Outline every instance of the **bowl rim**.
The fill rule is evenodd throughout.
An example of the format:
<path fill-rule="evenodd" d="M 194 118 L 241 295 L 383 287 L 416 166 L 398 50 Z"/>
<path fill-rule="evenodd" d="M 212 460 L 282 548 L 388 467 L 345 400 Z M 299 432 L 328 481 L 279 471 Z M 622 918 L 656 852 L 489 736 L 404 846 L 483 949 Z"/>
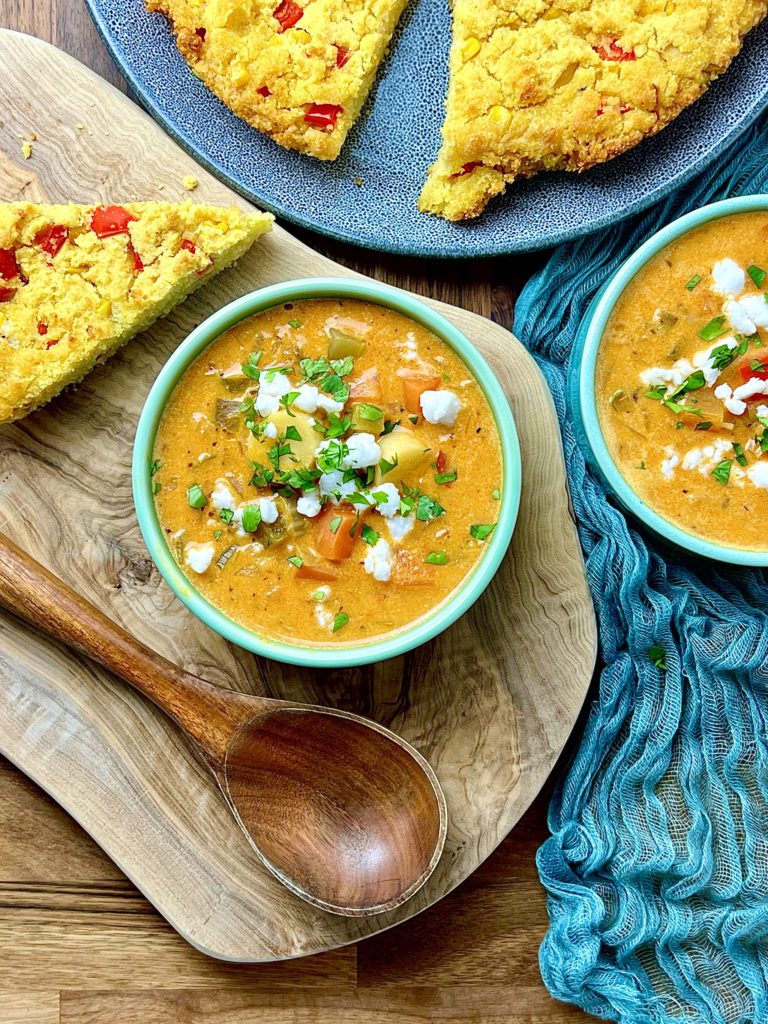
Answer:
<path fill-rule="evenodd" d="M 139 418 L 133 447 L 132 480 L 134 503 L 140 530 L 153 562 L 178 598 L 205 624 L 226 639 L 254 653 L 284 663 L 310 667 L 349 667 L 372 663 L 401 655 L 434 638 L 462 616 L 484 591 L 498 569 L 510 543 L 520 506 L 522 469 L 518 435 L 510 405 L 490 366 L 468 338 L 442 315 L 411 294 L 383 283 L 351 278 L 315 277 L 276 283 L 256 290 L 225 305 L 192 330 L 162 366 L 147 396 Z M 429 613 L 396 633 L 370 642 L 335 647 L 317 646 L 270 639 L 237 623 L 204 598 L 182 572 L 168 546 L 157 517 L 152 490 L 151 467 L 155 437 L 162 414 L 179 379 L 195 359 L 222 334 L 242 320 L 284 302 L 333 297 L 359 299 L 396 310 L 433 332 L 460 356 L 486 396 L 498 430 L 502 454 L 503 477 L 497 524 L 482 555 L 460 585 Z"/>
<path fill-rule="evenodd" d="M 597 358 L 607 322 L 618 300 L 637 273 L 661 250 L 673 241 L 700 226 L 733 214 L 768 209 L 768 194 L 731 197 L 693 210 L 664 226 L 641 245 L 618 269 L 600 291 L 585 315 L 581 328 L 577 389 L 578 413 L 583 431 L 599 469 L 610 487 L 625 507 L 657 534 L 688 552 L 731 564 L 759 567 L 768 566 L 768 548 L 764 551 L 732 547 L 700 537 L 688 532 L 665 518 L 640 498 L 622 475 L 611 454 L 600 426 L 597 408 L 595 381 Z"/>

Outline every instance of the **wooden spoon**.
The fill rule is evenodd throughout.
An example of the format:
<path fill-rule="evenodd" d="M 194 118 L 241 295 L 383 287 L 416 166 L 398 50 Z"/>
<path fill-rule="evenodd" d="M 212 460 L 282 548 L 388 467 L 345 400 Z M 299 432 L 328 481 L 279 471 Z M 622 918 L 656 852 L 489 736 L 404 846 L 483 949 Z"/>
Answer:
<path fill-rule="evenodd" d="M 351 917 L 382 913 L 401 905 L 423 885 L 438 863 L 444 845 L 447 822 L 445 799 L 433 771 L 417 751 L 386 728 L 349 712 L 247 695 L 218 687 L 177 667 L 141 644 L 0 533 L 0 604 L 45 632 L 102 664 L 151 700 L 177 723 L 202 755 L 250 843 L 267 868 L 294 893 L 323 910 Z"/>

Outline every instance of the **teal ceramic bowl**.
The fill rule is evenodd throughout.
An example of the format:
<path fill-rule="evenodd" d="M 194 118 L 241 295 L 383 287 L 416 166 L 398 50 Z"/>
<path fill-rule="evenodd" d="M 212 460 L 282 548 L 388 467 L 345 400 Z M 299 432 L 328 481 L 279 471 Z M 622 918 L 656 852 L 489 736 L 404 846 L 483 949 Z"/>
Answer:
<path fill-rule="evenodd" d="M 480 597 L 497 570 L 509 546 L 518 514 L 521 486 L 521 459 L 514 419 L 504 393 L 486 361 L 464 335 L 446 319 L 409 294 L 376 282 L 329 278 L 312 278 L 273 285 L 233 301 L 196 328 L 181 344 L 160 371 L 143 408 L 135 438 L 132 470 L 134 499 L 139 525 L 152 559 L 173 591 L 199 619 L 226 639 L 260 655 L 283 662 L 306 666 L 335 668 L 373 663 L 400 655 L 435 637 L 459 618 Z M 223 333 L 242 320 L 284 302 L 330 297 L 357 299 L 392 308 L 431 330 L 459 355 L 481 387 L 491 407 L 502 442 L 503 482 L 497 525 L 473 571 L 453 594 L 405 629 L 370 642 L 332 646 L 277 641 L 239 625 L 199 594 L 178 566 L 165 539 L 155 511 L 150 470 L 158 424 L 176 384 L 192 362 Z"/>
<path fill-rule="evenodd" d="M 703 224 L 733 214 L 768 210 L 768 194 L 732 198 L 697 209 L 666 226 L 647 241 L 625 262 L 595 297 L 580 326 L 573 352 L 569 376 L 569 400 L 577 437 L 589 462 L 602 478 L 605 485 L 622 505 L 661 538 L 691 553 L 733 564 L 761 567 L 768 566 L 768 551 L 740 549 L 709 541 L 683 530 L 662 516 L 640 498 L 625 480 L 610 453 L 600 426 L 596 405 L 595 375 L 598 352 L 607 322 L 618 300 L 629 283 L 647 262 L 669 243 Z"/>

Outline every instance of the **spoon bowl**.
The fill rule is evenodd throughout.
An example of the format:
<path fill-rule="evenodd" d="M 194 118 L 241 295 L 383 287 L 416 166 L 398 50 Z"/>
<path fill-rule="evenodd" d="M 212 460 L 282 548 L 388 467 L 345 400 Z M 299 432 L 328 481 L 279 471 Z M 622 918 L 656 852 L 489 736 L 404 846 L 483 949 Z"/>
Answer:
<path fill-rule="evenodd" d="M 0 604 L 45 632 L 99 662 L 151 700 L 184 731 L 215 778 L 236 819 L 261 861 L 288 889 L 318 908 L 349 917 L 382 913 L 401 905 L 422 886 L 439 862 L 446 836 L 447 814 L 444 796 L 432 769 L 415 749 L 386 728 L 349 712 L 248 695 L 218 687 L 172 664 L 140 643 L 0 533 Z"/>

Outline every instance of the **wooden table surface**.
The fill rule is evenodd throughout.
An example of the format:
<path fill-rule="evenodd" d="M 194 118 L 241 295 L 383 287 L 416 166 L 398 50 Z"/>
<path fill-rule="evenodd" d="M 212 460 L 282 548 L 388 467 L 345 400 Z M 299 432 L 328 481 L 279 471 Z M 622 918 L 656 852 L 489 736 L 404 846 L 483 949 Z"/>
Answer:
<path fill-rule="evenodd" d="M 208 959 L 184 943 L 81 829 L 12 765 L 0 758 L 0 1024 L 279 1024 L 404 1024 L 427 1020 L 440 1024 L 556 1024 L 591 1020 L 584 1013 L 550 999 L 539 977 L 537 951 L 546 928 L 545 897 L 536 877 L 535 852 L 546 836 L 547 791 L 541 795 L 516 829 L 480 869 L 454 893 L 416 919 L 358 945 L 315 957 L 264 966 L 235 966 Z M 459 305 L 511 327 L 515 299 L 526 279 L 545 259 L 541 254 L 456 264 L 381 256 L 301 233 L 306 242 L 341 262 L 381 279 Z M 96 33 L 81 0 L 0 0 L 0 26 L 33 34 L 60 46 L 123 90 L 125 85 Z"/>

